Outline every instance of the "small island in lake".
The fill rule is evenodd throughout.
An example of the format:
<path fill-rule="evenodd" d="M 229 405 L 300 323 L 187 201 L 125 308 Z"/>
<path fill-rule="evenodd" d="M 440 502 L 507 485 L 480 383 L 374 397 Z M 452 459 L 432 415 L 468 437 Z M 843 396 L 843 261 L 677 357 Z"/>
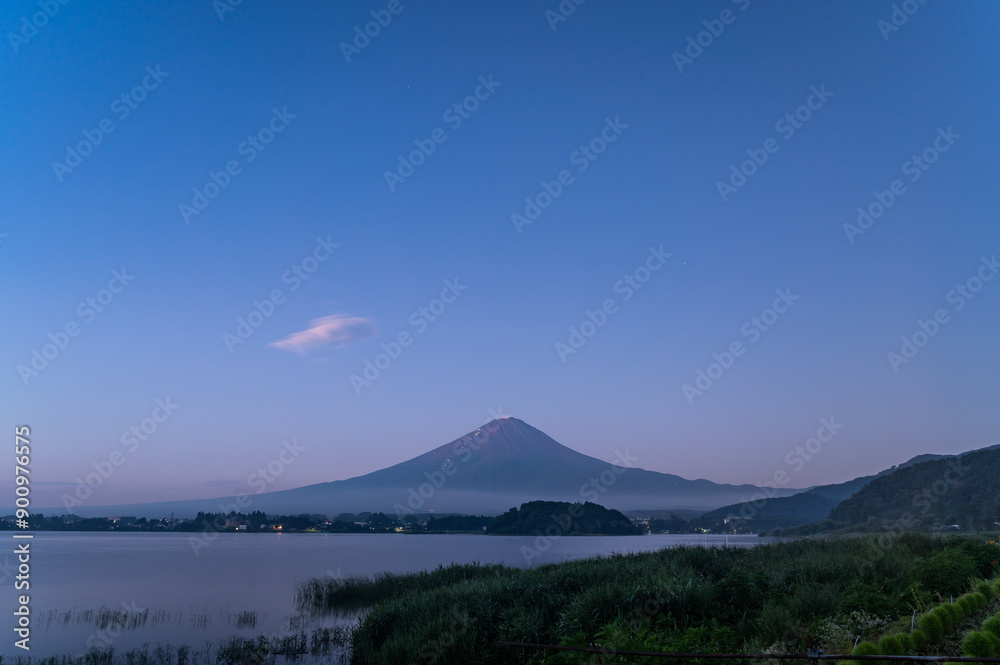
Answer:
<path fill-rule="evenodd" d="M 533 535 L 554 533 L 560 535 L 641 535 L 642 531 L 627 517 L 619 511 L 605 508 L 592 502 L 576 503 L 545 501 L 533 501 L 521 505 L 520 509 L 512 508 L 507 512 L 495 518 L 486 528 L 486 534 L 507 535 Z"/>

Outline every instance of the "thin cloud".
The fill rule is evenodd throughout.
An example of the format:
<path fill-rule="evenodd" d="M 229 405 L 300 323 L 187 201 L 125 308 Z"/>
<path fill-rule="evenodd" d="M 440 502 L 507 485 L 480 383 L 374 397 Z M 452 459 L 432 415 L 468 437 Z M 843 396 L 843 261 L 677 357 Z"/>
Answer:
<path fill-rule="evenodd" d="M 332 344 L 341 346 L 373 337 L 378 333 L 373 319 L 365 317 L 358 317 L 341 314 L 335 314 L 316 319 L 310 322 L 310 327 L 305 330 L 293 333 L 283 339 L 270 343 L 269 346 L 302 354 L 306 353 L 309 349 L 318 346 Z"/>

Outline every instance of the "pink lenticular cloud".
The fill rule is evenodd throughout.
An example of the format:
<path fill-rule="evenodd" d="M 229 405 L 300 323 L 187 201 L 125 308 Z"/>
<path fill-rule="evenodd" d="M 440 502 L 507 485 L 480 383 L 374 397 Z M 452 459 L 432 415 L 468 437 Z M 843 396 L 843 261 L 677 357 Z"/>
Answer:
<path fill-rule="evenodd" d="M 378 333 L 373 319 L 365 317 L 358 317 L 341 314 L 334 314 L 313 320 L 308 329 L 293 333 L 283 339 L 270 343 L 269 346 L 302 354 L 306 353 L 312 347 L 331 344 L 341 346 L 373 337 Z"/>

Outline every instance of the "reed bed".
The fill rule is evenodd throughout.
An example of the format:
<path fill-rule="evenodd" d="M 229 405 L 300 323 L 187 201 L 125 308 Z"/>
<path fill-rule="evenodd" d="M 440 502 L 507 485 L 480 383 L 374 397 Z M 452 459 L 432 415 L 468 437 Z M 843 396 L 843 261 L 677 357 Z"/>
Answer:
<path fill-rule="evenodd" d="M 998 547 L 976 538 L 910 535 L 789 541 L 746 548 L 680 547 L 647 553 L 608 556 L 525 569 L 474 565 L 451 566 L 415 575 L 384 575 L 369 579 L 319 580 L 300 585 L 297 596 L 301 605 L 315 611 L 340 612 L 368 607 L 352 637 L 354 663 L 504 663 L 575 662 L 572 655 L 549 656 L 535 650 L 497 646 L 498 641 L 585 645 L 595 641 L 621 648 L 706 651 L 778 651 L 825 647 L 823 634 L 875 639 L 879 631 L 898 630 L 898 624 L 946 597 L 966 592 L 975 578 L 992 577 L 997 571 Z"/>
<path fill-rule="evenodd" d="M 434 570 L 405 575 L 385 573 L 368 578 L 322 579 L 313 579 L 302 583 L 297 587 L 295 599 L 299 609 L 322 613 L 350 613 L 413 592 L 425 591 L 469 580 L 498 578 L 515 574 L 517 570 L 498 564 L 473 564 L 441 566 Z"/>
<path fill-rule="evenodd" d="M 262 635 L 256 638 L 230 638 L 215 645 L 207 643 L 197 650 L 187 646 L 175 647 L 168 645 L 145 646 L 128 650 L 95 650 L 83 656 L 69 656 L 42 658 L 21 656 L 14 658 L 0 656 L 0 665 L 312 665 L 343 664 L 349 661 L 348 648 L 352 634 L 350 628 L 335 626 L 315 629 L 309 634 L 304 632 L 290 635 Z"/>

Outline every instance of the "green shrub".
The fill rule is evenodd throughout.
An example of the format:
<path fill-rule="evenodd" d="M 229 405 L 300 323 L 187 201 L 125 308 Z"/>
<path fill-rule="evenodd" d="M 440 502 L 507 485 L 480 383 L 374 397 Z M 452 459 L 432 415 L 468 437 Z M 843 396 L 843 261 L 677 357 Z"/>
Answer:
<path fill-rule="evenodd" d="M 877 646 L 880 655 L 906 655 L 908 649 L 907 638 L 906 634 L 898 633 L 884 635 L 879 641 Z"/>
<path fill-rule="evenodd" d="M 982 625 L 982 630 L 993 635 L 996 638 L 1000 639 L 1000 613 L 985 620 Z"/>
<path fill-rule="evenodd" d="M 948 612 L 952 620 L 952 629 L 958 628 L 961 623 L 966 618 L 966 614 L 960 605 L 952 603 L 944 605 L 946 611 Z"/>
<path fill-rule="evenodd" d="M 943 632 L 942 636 L 947 634 L 952 631 L 955 626 L 955 621 L 952 612 L 947 609 L 949 605 L 939 605 L 929 614 L 936 616 L 941 623 Z"/>
<path fill-rule="evenodd" d="M 976 591 L 984 596 L 986 599 L 988 601 L 993 598 L 994 592 L 993 588 L 988 581 L 983 581 L 978 583 L 976 587 Z"/>
<path fill-rule="evenodd" d="M 970 594 L 966 594 L 957 599 L 954 605 L 958 606 L 964 616 L 968 616 L 974 613 L 975 609 L 974 606 L 974 602 Z"/>
<path fill-rule="evenodd" d="M 865 641 L 857 644 L 850 653 L 858 655 L 878 655 L 878 650 L 875 643 L 869 641 Z M 877 665 L 871 661 L 862 661 L 851 660 L 847 661 L 842 661 L 840 665 Z"/>
<path fill-rule="evenodd" d="M 943 638 L 945 633 L 945 629 L 941 619 L 937 612 L 933 611 L 926 614 L 919 620 L 918 625 L 919 629 L 925 634 L 930 643 L 935 643 Z"/>
<path fill-rule="evenodd" d="M 971 657 L 994 657 L 997 653 L 997 638 L 990 634 L 982 631 L 969 631 L 963 640 L 962 645 L 962 651 L 964 656 Z"/>
<path fill-rule="evenodd" d="M 913 631 L 909 636 L 912 648 L 916 651 L 922 651 L 928 646 L 928 637 L 923 631 L 918 628 Z"/>

